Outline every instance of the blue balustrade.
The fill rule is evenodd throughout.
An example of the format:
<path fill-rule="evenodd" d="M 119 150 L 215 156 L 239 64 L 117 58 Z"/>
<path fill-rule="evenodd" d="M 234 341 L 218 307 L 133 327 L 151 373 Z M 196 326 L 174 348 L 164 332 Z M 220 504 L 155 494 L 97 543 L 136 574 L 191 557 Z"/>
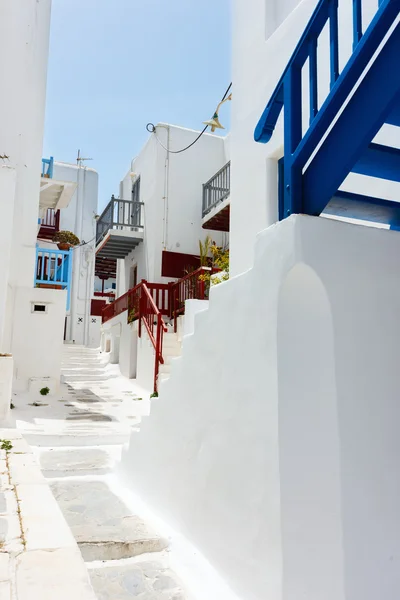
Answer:
<path fill-rule="evenodd" d="M 67 290 L 67 309 L 69 311 L 72 280 L 73 251 L 63 251 L 56 249 L 42 248 L 36 247 L 36 269 L 34 283 L 35 286 L 48 287 L 54 288 L 54 286 Z"/>
<path fill-rule="evenodd" d="M 358 131 L 348 129 L 346 136 L 352 143 L 347 145 L 348 155 L 343 162 L 343 170 L 337 174 L 332 166 L 338 163 L 336 154 L 325 152 L 326 160 L 319 159 L 318 177 L 311 177 L 313 156 L 331 125 L 348 99 L 350 94 L 396 19 L 400 12 L 400 0 L 377 0 L 376 14 L 367 28 L 363 31 L 363 12 L 362 0 L 352 0 L 352 54 L 340 72 L 339 65 L 339 42 L 344 40 L 340 36 L 338 14 L 340 5 L 349 0 L 320 0 L 255 129 L 255 141 L 265 143 L 271 139 L 282 108 L 284 112 L 284 157 L 279 169 L 284 181 L 280 183 L 279 219 L 283 219 L 293 213 L 319 214 L 343 180 L 353 166 L 356 155 L 360 150 L 361 138 L 365 138 L 366 118 Z M 388 73 L 394 73 L 396 79 L 398 71 L 395 67 L 396 53 L 398 58 L 397 32 L 395 31 L 385 53 L 381 52 L 386 68 L 370 70 L 375 92 L 371 92 L 364 84 L 364 112 L 371 117 L 371 130 L 385 118 L 387 123 L 392 121 L 385 111 L 390 101 L 389 94 L 394 95 L 397 79 L 389 90 Z M 330 91 L 319 107 L 317 50 L 320 37 L 326 27 L 329 32 L 329 51 Z M 302 85 L 302 71 L 308 60 L 309 107 L 303 106 Z M 361 113 L 359 108 L 354 101 L 347 111 L 356 123 Z M 309 108 L 309 126 L 303 132 L 303 115 Z M 382 95 L 382 106 L 372 106 L 374 95 Z M 318 186 L 325 179 L 325 187 L 323 191 Z M 308 177 L 303 176 L 307 168 L 310 172 Z"/>
<path fill-rule="evenodd" d="M 42 177 L 53 179 L 54 162 L 54 159 L 55 158 L 51 157 L 48 159 L 42 158 Z"/>

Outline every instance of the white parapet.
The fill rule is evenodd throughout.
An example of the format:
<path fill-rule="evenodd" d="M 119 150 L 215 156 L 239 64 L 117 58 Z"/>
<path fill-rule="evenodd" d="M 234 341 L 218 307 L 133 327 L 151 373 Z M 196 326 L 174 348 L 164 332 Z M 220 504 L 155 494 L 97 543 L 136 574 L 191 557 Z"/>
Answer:
<path fill-rule="evenodd" d="M 13 367 L 13 359 L 11 355 L 0 355 L 0 423 L 6 423 L 8 419 L 9 415 L 12 396 Z"/>
<path fill-rule="evenodd" d="M 182 359 L 173 362 L 170 379 L 162 384 L 159 398 L 154 401 L 150 417 L 142 423 L 140 433 L 134 433 L 121 465 L 131 486 L 159 516 L 192 541 L 242 600 L 322 600 L 397 600 L 399 596 L 400 517 L 399 424 L 400 354 L 400 233 L 358 226 L 320 218 L 294 216 L 264 231 L 258 236 L 254 268 L 212 289 L 209 309 L 195 316 L 195 334 L 184 337 Z"/>

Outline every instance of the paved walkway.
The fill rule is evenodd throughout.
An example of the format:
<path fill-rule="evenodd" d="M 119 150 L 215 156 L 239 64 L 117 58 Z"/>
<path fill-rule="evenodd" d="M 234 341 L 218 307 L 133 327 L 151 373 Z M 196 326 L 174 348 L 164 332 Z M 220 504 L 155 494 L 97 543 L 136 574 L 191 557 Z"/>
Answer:
<path fill-rule="evenodd" d="M 74 346 L 64 346 L 63 374 L 65 381 L 58 396 L 40 396 L 33 398 L 27 394 L 13 397 L 15 408 L 12 412 L 17 426 L 33 449 L 34 453 L 83 555 L 98 600 L 188 600 L 177 577 L 169 568 L 168 543 L 130 510 L 112 487 L 110 475 L 121 456 L 122 445 L 128 441 L 131 431 L 139 428 L 141 416 L 149 414 L 150 403 L 147 392 L 138 388 L 134 382 L 120 376 L 118 368 L 107 364 L 106 360 L 97 351 Z"/>

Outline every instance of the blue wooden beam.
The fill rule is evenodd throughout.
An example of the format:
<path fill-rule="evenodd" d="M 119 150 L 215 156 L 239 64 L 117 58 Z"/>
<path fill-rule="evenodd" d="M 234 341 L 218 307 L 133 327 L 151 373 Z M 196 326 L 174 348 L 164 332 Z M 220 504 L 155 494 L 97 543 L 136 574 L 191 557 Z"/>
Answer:
<path fill-rule="evenodd" d="M 384 179 L 397 182 L 400 182 L 400 149 L 390 147 L 377 144 L 370 144 L 368 148 L 362 155 L 352 169 L 352 172 L 373 177 Z"/>
<path fill-rule="evenodd" d="M 392 229 L 400 230 L 400 203 L 379 198 L 339 191 L 338 191 L 330 201 L 322 214 L 343 217 L 350 219 L 357 219 L 374 223 L 378 223 L 387 224 Z"/>
<path fill-rule="evenodd" d="M 393 108 L 393 109 L 388 117 L 387 117 L 385 122 L 390 125 L 398 126 L 399 128 L 400 124 L 400 103 Z"/>
<path fill-rule="evenodd" d="M 302 212 L 313 215 L 319 215 L 328 203 L 379 130 L 396 103 L 400 101 L 400 71 L 399 67 L 400 45 L 400 24 L 395 29 L 383 47 L 354 94 L 342 112 L 303 175 L 302 197 L 303 201 Z"/>

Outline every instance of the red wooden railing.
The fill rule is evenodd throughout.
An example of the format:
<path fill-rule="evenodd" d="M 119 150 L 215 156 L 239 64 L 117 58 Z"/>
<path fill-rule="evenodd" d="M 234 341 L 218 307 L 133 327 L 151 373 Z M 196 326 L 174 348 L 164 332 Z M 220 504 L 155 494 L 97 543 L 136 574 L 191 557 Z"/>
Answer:
<path fill-rule="evenodd" d="M 185 301 L 191 299 L 205 300 L 208 289 L 208 286 L 202 277 L 207 274 L 213 272 L 211 268 L 207 267 L 200 267 L 200 268 L 188 274 L 176 282 L 172 284 L 170 292 L 171 293 L 170 302 L 171 312 L 170 316 L 174 319 L 174 330 L 177 331 L 177 320 L 180 315 L 184 314 L 185 308 Z"/>
<path fill-rule="evenodd" d="M 102 312 L 102 319 L 103 323 L 127 311 L 127 319 L 128 323 L 138 320 L 138 333 L 141 338 L 143 324 L 146 329 L 155 351 L 154 389 L 157 393 L 157 384 L 160 364 L 164 364 L 163 353 L 163 336 L 168 330 L 162 316 L 174 319 L 174 330 L 177 331 L 177 318 L 184 313 L 185 301 L 189 299 L 205 300 L 208 295 L 209 283 L 202 278 L 206 274 L 211 274 L 220 270 L 207 267 L 202 267 L 174 283 L 164 284 L 149 283 L 144 280 L 136 286 L 105 307 Z"/>
<path fill-rule="evenodd" d="M 102 314 L 102 322 L 104 323 L 113 318 L 117 316 L 127 310 L 128 310 L 128 300 L 129 294 L 131 290 L 126 293 L 118 298 L 113 302 L 105 307 Z"/>
<path fill-rule="evenodd" d="M 95 291 L 94 294 L 94 296 L 98 297 L 111 298 L 115 298 L 115 292 L 107 292 Z"/>
<path fill-rule="evenodd" d="M 60 225 L 60 210 L 55 211 L 54 209 L 47 209 L 44 217 L 41 222 L 41 224 L 38 235 L 39 238 L 51 239 L 55 233 L 59 231 Z"/>
<path fill-rule="evenodd" d="M 163 351 L 163 339 L 164 333 L 168 331 L 161 314 L 154 301 L 150 291 L 145 282 L 142 282 L 141 289 L 139 315 L 139 337 L 141 337 L 142 331 L 142 323 L 144 324 L 155 351 L 154 384 L 154 392 L 157 393 L 158 387 L 158 377 L 160 364 L 164 364 Z"/>

